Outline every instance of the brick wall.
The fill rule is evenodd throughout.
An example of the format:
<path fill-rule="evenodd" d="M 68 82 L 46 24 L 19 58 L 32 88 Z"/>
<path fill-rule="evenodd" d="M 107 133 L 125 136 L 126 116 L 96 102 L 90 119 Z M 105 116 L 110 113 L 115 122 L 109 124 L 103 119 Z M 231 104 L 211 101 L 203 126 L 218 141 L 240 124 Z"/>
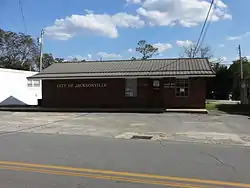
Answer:
<path fill-rule="evenodd" d="M 189 93 L 188 97 L 177 97 L 176 95 L 176 91 L 175 87 L 173 88 L 164 88 L 164 97 L 165 107 L 168 108 L 205 108 L 206 88 L 206 82 L 205 78 L 189 78 Z M 168 82 L 175 82 L 175 78 L 170 81 L 168 80 L 170 79 L 164 79 L 164 83 Z"/>
<path fill-rule="evenodd" d="M 100 80 L 96 79 L 97 80 L 44 80 L 42 83 L 43 92 L 42 90 L 42 106 L 47 107 L 71 107 L 78 108 L 76 107 L 87 108 L 119 108 L 139 107 L 147 107 L 148 97 L 148 93 L 147 80 L 142 79 L 138 80 L 138 93 L 137 97 L 125 97 L 125 79 L 104 79 Z M 74 84 L 106 84 L 106 87 L 77 88 L 67 87 L 57 87 L 58 84 Z"/>
<path fill-rule="evenodd" d="M 42 83 L 42 106 L 47 107 L 82 108 L 134 108 L 132 107 L 141 108 L 157 108 L 161 107 L 170 108 L 205 108 L 205 79 L 198 78 L 196 79 L 190 79 L 189 97 L 175 97 L 175 88 L 164 88 L 164 83 L 169 81 L 169 79 L 155 79 L 160 81 L 160 88 L 153 87 L 153 80 L 149 79 L 138 79 L 138 88 L 137 97 L 125 97 L 125 79 L 113 79 L 77 80 L 44 80 Z M 92 87 L 74 87 L 79 84 L 96 84 Z"/>

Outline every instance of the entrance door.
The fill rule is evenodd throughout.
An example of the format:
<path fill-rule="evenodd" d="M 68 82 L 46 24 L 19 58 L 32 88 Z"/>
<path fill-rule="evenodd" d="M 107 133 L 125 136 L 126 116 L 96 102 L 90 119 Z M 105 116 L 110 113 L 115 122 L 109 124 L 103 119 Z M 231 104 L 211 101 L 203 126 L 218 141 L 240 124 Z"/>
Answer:
<path fill-rule="evenodd" d="M 151 90 L 150 105 L 151 108 L 161 108 L 163 105 L 162 97 L 162 93 L 161 80 L 155 79 L 157 80 L 151 80 Z"/>

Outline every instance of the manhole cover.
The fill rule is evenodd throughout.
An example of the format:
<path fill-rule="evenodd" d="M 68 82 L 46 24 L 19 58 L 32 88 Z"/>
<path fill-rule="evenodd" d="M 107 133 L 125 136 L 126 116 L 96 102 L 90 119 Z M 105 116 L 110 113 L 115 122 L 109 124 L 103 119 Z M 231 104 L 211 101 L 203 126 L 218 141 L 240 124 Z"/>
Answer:
<path fill-rule="evenodd" d="M 133 135 L 131 139 L 144 139 L 148 140 L 152 139 L 153 136 L 143 135 L 134 135 L 134 137 Z"/>

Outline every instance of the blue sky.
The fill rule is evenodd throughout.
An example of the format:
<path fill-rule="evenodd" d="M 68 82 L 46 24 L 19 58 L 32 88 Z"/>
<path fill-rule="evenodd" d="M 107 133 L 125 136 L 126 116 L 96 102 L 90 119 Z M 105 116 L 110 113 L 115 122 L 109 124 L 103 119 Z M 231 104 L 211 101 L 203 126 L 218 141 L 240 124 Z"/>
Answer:
<path fill-rule="evenodd" d="M 27 33 L 34 37 L 38 37 L 41 29 L 45 28 L 46 33 L 44 41 L 44 51 L 51 53 L 57 57 L 63 57 L 67 59 L 74 57 L 95 60 L 102 59 L 126 59 L 138 55 L 133 51 L 138 41 L 143 39 L 159 48 L 160 51 L 159 58 L 168 57 L 179 57 L 182 51 L 182 46 L 197 41 L 199 33 L 209 6 L 209 0 L 43 0 L 39 1 L 35 0 L 21 0 L 25 19 L 27 27 Z M 212 47 L 215 58 L 223 57 L 227 61 L 235 59 L 237 55 L 237 45 L 241 44 L 244 56 L 250 56 L 249 42 L 250 38 L 250 27 L 247 15 L 250 5 L 250 0 L 217 0 L 216 6 L 211 17 L 212 21 L 204 42 Z M 0 27 L 4 29 L 19 32 L 25 32 L 18 0 L 0 0 Z"/>

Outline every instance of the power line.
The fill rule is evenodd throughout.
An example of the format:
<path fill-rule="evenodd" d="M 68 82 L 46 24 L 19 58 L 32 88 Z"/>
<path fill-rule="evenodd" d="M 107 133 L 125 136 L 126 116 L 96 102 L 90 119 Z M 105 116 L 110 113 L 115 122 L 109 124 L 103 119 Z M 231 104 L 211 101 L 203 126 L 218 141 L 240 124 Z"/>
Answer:
<path fill-rule="evenodd" d="M 17 0 L 19 1 L 19 5 L 22 16 L 23 25 L 24 25 L 25 34 L 27 34 L 27 28 L 26 24 L 23 10 L 21 0 Z"/>
<path fill-rule="evenodd" d="M 210 6 L 205 20 L 200 34 L 195 48 L 194 51 L 193 57 L 194 57 L 198 48 L 200 44 L 200 42 L 202 39 L 203 33 L 207 24 L 208 19 L 210 15 L 210 13 L 212 9 L 214 2 L 214 0 L 212 0 Z"/>
<path fill-rule="evenodd" d="M 197 51 L 199 48 L 203 43 L 208 30 L 208 29 L 212 22 L 212 19 L 210 19 L 208 23 L 207 22 L 207 27 L 206 27 L 202 38 L 198 47 L 197 46 Z M 209 14 L 210 18 L 211 18 L 214 12 L 216 9 L 217 7 L 215 2 L 214 5 L 214 9 L 210 10 L 213 11 Z"/>

